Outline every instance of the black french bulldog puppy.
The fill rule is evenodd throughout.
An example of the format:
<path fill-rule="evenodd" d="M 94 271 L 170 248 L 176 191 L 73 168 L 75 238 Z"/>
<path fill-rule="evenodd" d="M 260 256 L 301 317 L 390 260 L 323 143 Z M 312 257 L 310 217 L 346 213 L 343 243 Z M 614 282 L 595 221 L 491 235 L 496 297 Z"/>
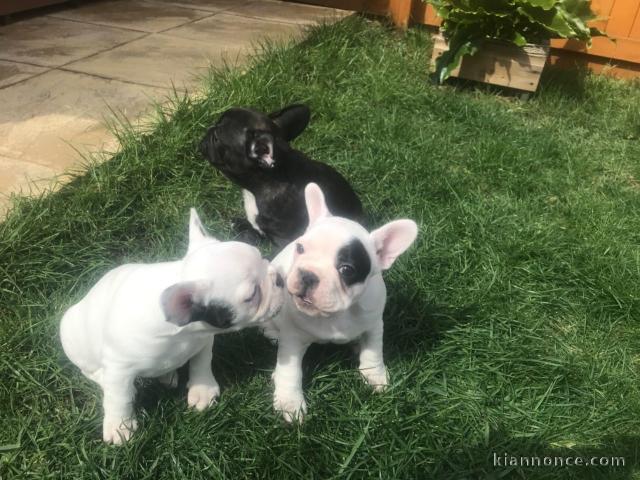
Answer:
<path fill-rule="evenodd" d="M 228 178 L 243 189 L 244 206 L 248 221 L 255 230 L 268 238 L 281 248 L 303 234 L 308 224 L 308 218 L 303 191 L 307 184 L 313 182 L 319 185 L 325 196 L 328 207 L 332 214 L 361 222 L 364 216 L 361 202 L 347 180 L 332 167 L 311 159 L 301 152 L 292 148 L 288 143 L 302 133 L 310 119 L 310 109 L 304 105 L 291 105 L 281 110 L 267 115 L 249 108 L 232 108 L 223 113 L 216 124 L 209 128 L 200 145 L 201 154 L 216 168 Z"/>

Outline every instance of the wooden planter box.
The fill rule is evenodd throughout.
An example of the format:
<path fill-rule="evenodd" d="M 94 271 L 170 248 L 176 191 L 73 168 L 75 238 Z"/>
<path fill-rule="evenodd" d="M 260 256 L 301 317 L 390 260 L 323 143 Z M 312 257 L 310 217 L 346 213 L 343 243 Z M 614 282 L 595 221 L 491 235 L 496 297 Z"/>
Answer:
<path fill-rule="evenodd" d="M 541 74 L 549 54 L 549 45 L 527 45 L 523 47 L 497 42 L 487 42 L 475 55 L 463 57 L 460 66 L 453 71 L 451 76 L 464 79 L 477 81 L 531 92 L 536 91 Z M 431 60 L 432 68 L 435 68 L 435 60 L 449 48 L 442 34 L 436 34 L 434 38 L 434 46 Z"/>

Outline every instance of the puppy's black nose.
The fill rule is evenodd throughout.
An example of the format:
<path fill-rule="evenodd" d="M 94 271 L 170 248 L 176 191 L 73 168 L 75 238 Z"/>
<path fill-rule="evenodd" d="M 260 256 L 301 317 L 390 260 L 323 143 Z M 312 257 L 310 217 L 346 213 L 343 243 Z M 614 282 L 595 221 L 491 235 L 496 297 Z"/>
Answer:
<path fill-rule="evenodd" d="M 278 288 L 283 288 L 284 286 L 284 281 L 280 273 L 277 273 L 276 276 L 276 281 L 275 283 Z"/>
<path fill-rule="evenodd" d="M 266 155 L 270 153 L 270 147 L 268 142 L 264 140 L 259 140 L 255 142 L 254 147 L 254 151 L 256 155 L 257 156 L 261 156 Z"/>
<path fill-rule="evenodd" d="M 319 284 L 319 280 L 318 276 L 314 273 L 303 269 L 299 269 L 300 282 L 302 283 L 303 288 L 302 295 L 304 295 L 307 291 L 312 289 Z"/>
<path fill-rule="evenodd" d="M 248 143 L 249 143 L 250 156 L 254 157 L 259 157 L 265 155 L 270 154 L 272 150 L 274 142 L 274 138 L 271 133 L 263 131 L 253 131 L 247 134 Z"/>

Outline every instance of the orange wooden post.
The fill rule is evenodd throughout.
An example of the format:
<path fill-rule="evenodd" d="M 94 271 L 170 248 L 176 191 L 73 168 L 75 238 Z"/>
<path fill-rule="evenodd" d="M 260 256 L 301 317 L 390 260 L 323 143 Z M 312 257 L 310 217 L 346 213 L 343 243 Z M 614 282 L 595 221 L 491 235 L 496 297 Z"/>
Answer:
<path fill-rule="evenodd" d="M 408 27 L 412 9 L 413 0 L 389 0 L 389 13 L 391 17 L 394 24 L 398 27 L 404 29 Z"/>
<path fill-rule="evenodd" d="M 413 2 L 411 17 L 411 22 L 418 24 L 424 24 L 437 27 L 441 25 L 441 18 L 437 16 L 436 11 L 433 6 L 421 0 L 417 0 Z"/>

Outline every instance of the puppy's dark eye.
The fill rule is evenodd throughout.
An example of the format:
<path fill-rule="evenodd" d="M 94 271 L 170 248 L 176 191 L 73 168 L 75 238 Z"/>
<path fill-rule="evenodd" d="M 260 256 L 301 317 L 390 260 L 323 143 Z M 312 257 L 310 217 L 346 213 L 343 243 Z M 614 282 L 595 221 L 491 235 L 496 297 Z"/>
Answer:
<path fill-rule="evenodd" d="M 346 264 L 345 264 L 338 266 L 338 270 L 341 276 L 342 277 L 346 280 L 352 279 L 356 272 L 355 273 L 355 268 L 350 265 Z"/>
<path fill-rule="evenodd" d="M 303 254 L 304 252 L 304 248 L 301 243 L 296 243 L 296 252 L 299 254 Z"/>
<path fill-rule="evenodd" d="M 260 287 L 257 285 L 255 285 L 253 292 L 250 297 L 244 300 L 245 303 L 249 303 L 253 301 L 259 293 L 260 291 Z"/>

